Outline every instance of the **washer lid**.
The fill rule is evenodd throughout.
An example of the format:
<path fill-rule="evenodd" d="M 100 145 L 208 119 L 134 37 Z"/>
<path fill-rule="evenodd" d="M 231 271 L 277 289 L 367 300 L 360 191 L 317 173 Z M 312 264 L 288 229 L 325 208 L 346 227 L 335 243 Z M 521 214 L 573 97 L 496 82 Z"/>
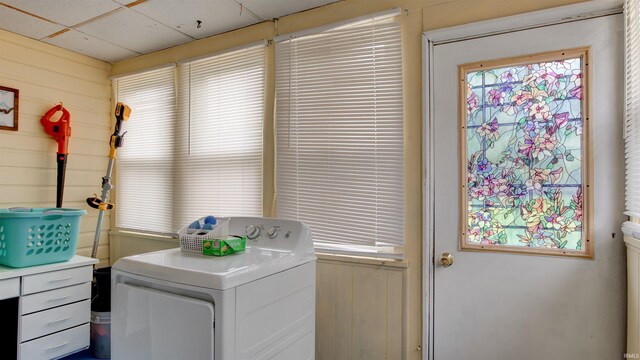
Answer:
<path fill-rule="evenodd" d="M 181 252 L 179 248 L 154 252 L 122 258 L 115 263 L 113 269 L 167 281 L 213 289 L 224 290 L 268 276 L 311 261 L 315 261 L 316 257 L 313 253 L 298 254 L 287 251 L 280 251 L 247 245 L 246 251 L 220 257 L 208 256 Z"/>

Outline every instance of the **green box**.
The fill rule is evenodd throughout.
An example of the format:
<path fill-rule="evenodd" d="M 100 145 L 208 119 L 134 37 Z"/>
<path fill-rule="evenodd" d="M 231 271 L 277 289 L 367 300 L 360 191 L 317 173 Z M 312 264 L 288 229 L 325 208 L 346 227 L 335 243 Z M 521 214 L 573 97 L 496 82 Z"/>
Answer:
<path fill-rule="evenodd" d="M 203 240 L 203 245 L 202 247 L 204 255 L 213 256 L 223 256 L 228 255 L 245 250 L 246 242 L 246 236 L 230 236 L 225 239 L 219 239 Z"/>

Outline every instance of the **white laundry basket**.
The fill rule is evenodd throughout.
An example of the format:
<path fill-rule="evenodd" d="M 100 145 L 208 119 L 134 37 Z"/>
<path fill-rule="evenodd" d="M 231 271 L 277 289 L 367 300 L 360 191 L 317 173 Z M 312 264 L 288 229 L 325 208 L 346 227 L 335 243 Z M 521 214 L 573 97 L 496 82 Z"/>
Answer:
<path fill-rule="evenodd" d="M 203 240 L 226 239 L 229 235 L 229 218 L 217 218 L 217 222 L 214 228 L 209 230 L 200 228 L 200 229 L 189 227 L 190 225 L 178 231 L 178 235 L 180 240 L 180 248 L 182 252 L 202 253 Z M 205 216 L 197 220 L 203 228 Z"/>

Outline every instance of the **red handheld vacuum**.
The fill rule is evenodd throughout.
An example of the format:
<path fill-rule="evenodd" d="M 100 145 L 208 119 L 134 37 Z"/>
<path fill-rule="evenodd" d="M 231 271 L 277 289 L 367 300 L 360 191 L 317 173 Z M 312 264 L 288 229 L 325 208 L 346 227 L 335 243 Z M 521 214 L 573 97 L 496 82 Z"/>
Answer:
<path fill-rule="evenodd" d="M 69 111 L 65 109 L 62 103 L 61 103 L 48 110 L 40 120 L 46 133 L 52 136 L 58 145 L 57 156 L 56 154 L 57 164 L 57 188 L 56 207 L 61 209 L 63 199 L 66 168 L 68 149 L 68 144 L 71 134 L 70 119 L 70 115 Z M 54 121 L 50 118 L 59 111 L 63 113 L 57 121 Z"/>

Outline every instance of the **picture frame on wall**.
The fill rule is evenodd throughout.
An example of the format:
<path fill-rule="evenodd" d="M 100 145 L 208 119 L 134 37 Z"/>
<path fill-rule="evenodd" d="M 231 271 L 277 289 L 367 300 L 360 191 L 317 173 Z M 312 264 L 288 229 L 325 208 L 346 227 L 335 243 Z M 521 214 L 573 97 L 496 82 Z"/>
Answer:
<path fill-rule="evenodd" d="M 0 86 L 0 130 L 5 130 L 18 131 L 18 120 L 19 98 L 19 90 L 7 87 Z"/>

